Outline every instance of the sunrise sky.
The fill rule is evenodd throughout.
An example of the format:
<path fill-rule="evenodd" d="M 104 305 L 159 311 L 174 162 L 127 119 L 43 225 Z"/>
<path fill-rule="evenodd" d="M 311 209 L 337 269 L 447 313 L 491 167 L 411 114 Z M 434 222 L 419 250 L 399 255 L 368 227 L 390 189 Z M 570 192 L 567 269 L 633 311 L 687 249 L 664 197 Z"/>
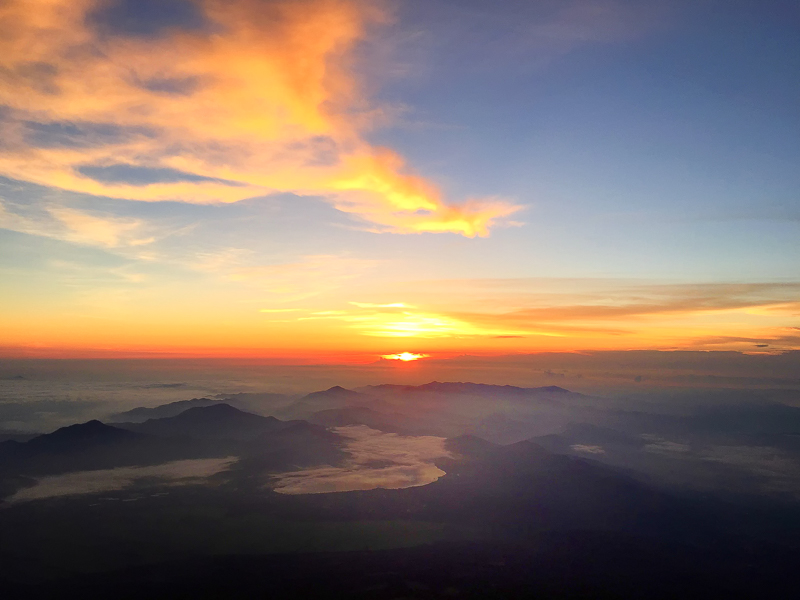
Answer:
<path fill-rule="evenodd" d="M 126 355 L 140 353 L 253 356 L 365 361 L 406 352 L 433 356 L 617 349 L 691 349 L 771 352 L 800 348 L 800 11 L 792 1 L 682 0 L 396 0 L 5 0 L 0 6 L 0 349 L 4 356 Z"/>

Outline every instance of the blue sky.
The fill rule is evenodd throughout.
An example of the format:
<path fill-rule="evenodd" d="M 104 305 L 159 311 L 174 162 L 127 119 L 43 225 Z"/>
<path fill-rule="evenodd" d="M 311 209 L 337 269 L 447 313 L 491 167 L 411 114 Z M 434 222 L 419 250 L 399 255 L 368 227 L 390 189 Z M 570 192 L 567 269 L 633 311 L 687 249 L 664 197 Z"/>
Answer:
<path fill-rule="evenodd" d="M 647 269 L 655 276 L 754 280 L 798 276 L 797 222 L 800 215 L 800 170 L 800 120 L 798 114 L 800 51 L 795 20 L 786 19 L 789 7 L 727 3 L 674 3 L 665 16 L 629 38 L 579 44 L 532 67 L 538 57 L 494 47 L 495 54 L 506 57 L 474 65 L 475 49 L 445 48 L 442 64 L 427 54 L 421 77 L 414 68 L 410 95 L 401 80 L 383 92 L 385 98 L 410 107 L 405 126 L 377 133 L 379 141 L 401 149 L 425 173 L 441 179 L 454 196 L 493 194 L 512 197 L 528 207 L 520 217 L 527 231 L 503 231 L 522 245 L 528 238 L 544 236 L 551 245 L 561 239 L 598 269 L 597 260 L 609 262 L 608 274 L 632 269 L 638 277 Z M 501 42 L 518 23 L 501 22 L 478 37 Z M 417 23 L 434 39 L 436 23 L 419 16 L 429 12 L 416 5 Z M 585 275 L 575 255 L 571 264 L 557 265 L 571 274 Z M 457 16 L 461 8 L 451 4 L 450 13 Z M 640 256 L 626 260 L 620 251 Z M 528 241 L 530 252 L 543 249 Z"/>
<path fill-rule="evenodd" d="M 514 351 L 538 350 L 542 328 L 565 324 L 514 321 L 513 331 L 477 322 L 542 306 L 544 288 L 554 305 L 617 306 L 640 302 L 630 286 L 800 282 L 800 9 L 792 2 L 633 2 L 606 0 L 466 2 L 407 0 L 389 3 L 362 1 L 112 2 L 102 6 L 88 0 L 50 20 L 24 3 L 11 2 L 0 22 L 11 33 L 0 69 L 0 123 L 7 134 L 0 148 L 0 304 L 5 307 L 12 346 L 202 346 L 187 330 L 214 322 L 213 347 L 236 346 L 236 332 L 263 327 L 263 341 L 244 336 L 247 348 L 268 347 L 273 332 L 279 350 L 308 331 L 265 322 L 262 310 L 337 312 L 345 319 L 325 335 L 355 349 L 367 344 L 355 323 L 395 316 L 350 314 L 352 303 L 407 303 L 406 315 L 417 346 L 452 337 L 450 348 L 499 348 L 487 338 L 518 336 Z M 694 339 L 719 338 L 777 339 L 777 350 L 796 347 L 789 332 L 799 324 L 797 291 L 782 289 L 744 304 L 724 296 L 747 313 L 722 323 L 697 311 L 684 314 L 694 325 L 663 321 Z M 65 324 L 63 334 L 30 333 L 30 323 L 90 322 L 99 312 L 125 330 L 151 331 L 174 319 L 185 293 L 197 315 L 164 335 L 112 338 L 95 331 L 83 341 Z M 625 323 L 629 342 L 576 339 L 571 347 L 677 347 L 677 339 L 651 341 L 650 323 Z M 529 281 L 510 294 L 484 292 L 486 281 Z M 450 298 L 440 290 L 444 281 L 474 281 L 470 292 Z M 45 31 L 51 40 L 33 61 L 27 45 Z M 647 293 L 656 315 L 662 292 Z M 599 330 L 600 323 L 569 323 Z"/>

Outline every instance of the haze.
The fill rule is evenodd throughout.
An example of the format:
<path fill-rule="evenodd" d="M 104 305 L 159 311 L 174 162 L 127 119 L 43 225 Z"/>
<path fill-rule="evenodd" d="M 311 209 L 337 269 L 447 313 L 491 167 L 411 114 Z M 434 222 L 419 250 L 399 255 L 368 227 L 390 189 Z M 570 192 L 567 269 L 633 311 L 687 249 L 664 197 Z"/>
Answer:
<path fill-rule="evenodd" d="M 795 598 L 800 542 L 800 8 L 787 0 L 1 0 L 0 15 L 0 584 L 4 597 L 420 598 Z"/>

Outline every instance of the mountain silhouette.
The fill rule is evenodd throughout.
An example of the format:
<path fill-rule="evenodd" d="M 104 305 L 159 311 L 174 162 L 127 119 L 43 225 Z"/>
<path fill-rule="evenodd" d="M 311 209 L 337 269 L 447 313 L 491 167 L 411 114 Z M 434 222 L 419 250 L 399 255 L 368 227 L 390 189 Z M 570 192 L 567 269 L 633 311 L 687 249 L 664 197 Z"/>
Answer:
<path fill-rule="evenodd" d="M 72 471 L 113 468 L 119 466 L 153 464 L 184 457 L 186 452 L 172 444 L 165 444 L 141 434 L 105 424 L 97 420 L 92 421 L 61 428 L 52 433 L 40 435 L 24 443 L 10 441 L 0 444 L 0 478 L 54 474 Z"/>
<path fill-rule="evenodd" d="M 477 436 L 466 434 L 454 438 L 450 438 L 445 441 L 445 447 L 449 452 L 473 458 L 480 458 L 485 456 L 496 449 L 497 445 Z"/>
<path fill-rule="evenodd" d="M 297 418 L 307 418 L 316 413 L 323 410 L 340 409 L 347 407 L 368 405 L 374 399 L 368 395 L 338 386 L 334 386 L 326 390 L 311 393 L 297 400 L 282 410 L 278 412 L 279 415 Z"/>
<path fill-rule="evenodd" d="M 497 395 L 508 396 L 555 396 L 567 394 L 576 394 L 569 390 L 556 386 L 550 386 L 531 388 L 524 388 L 508 385 L 496 385 L 465 382 L 442 382 L 435 381 L 417 386 L 406 385 L 386 384 L 364 387 L 364 392 L 417 393 L 423 392 L 443 394 Z"/>
<path fill-rule="evenodd" d="M 209 398 L 194 398 L 189 400 L 182 400 L 150 408 L 146 407 L 139 407 L 123 412 L 114 414 L 109 417 L 110 422 L 128 423 L 135 422 L 143 422 L 149 419 L 155 419 L 173 417 L 191 408 L 211 406 L 220 402 Z"/>
<path fill-rule="evenodd" d="M 201 406 L 188 409 L 175 416 L 148 420 L 143 423 L 122 423 L 118 425 L 128 430 L 160 437 L 183 437 L 204 439 L 251 440 L 266 432 L 276 431 L 285 427 L 286 423 L 274 417 L 265 417 L 242 411 L 225 403 L 216 402 L 209 406 Z"/>
<path fill-rule="evenodd" d="M 26 457 L 44 454 L 67 454 L 97 449 L 104 446 L 117 445 L 140 441 L 142 436 L 123 429 L 107 425 L 97 420 L 92 420 L 85 423 L 73 425 L 61 428 L 51 433 L 37 436 L 26 442 L 11 441 L 0 444 L 0 456 L 9 456 Z"/>
<path fill-rule="evenodd" d="M 297 468 L 318 465 L 335 465 L 341 463 L 348 455 L 343 449 L 344 441 L 340 436 L 322 426 L 300 420 L 296 421 L 284 422 L 282 427 L 262 432 L 259 436 L 247 443 L 245 455 L 241 462 L 243 469 L 257 472 L 293 470 Z"/>

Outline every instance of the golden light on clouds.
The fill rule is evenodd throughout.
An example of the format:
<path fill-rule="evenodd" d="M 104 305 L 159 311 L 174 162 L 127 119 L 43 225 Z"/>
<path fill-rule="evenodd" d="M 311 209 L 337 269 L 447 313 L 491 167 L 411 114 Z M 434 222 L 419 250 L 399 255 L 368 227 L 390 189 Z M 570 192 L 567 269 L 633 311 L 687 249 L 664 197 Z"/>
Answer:
<path fill-rule="evenodd" d="M 381 303 L 350 302 L 348 304 L 359 310 L 329 310 L 319 311 L 303 310 L 302 314 L 290 319 L 281 318 L 280 322 L 324 321 L 345 323 L 352 330 L 363 336 L 382 338 L 418 338 L 422 339 L 453 338 L 475 338 L 500 336 L 519 337 L 523 334 L 556 337 L 563 336 L 558 332 L 534 330 L 517 326 L 509 326 L 503 323 L 482 323 L 474 315 L 462 318 L 440 312 L 421 311 L 411 305 L 400 302 L 380 304 Z M 294 309 L 261 309 L 260 312 L 279 313 L 294 312 Z"/>
<path fill-rule="evenodd" d="M 88 277 L 119 283 L 87 289 L 66 300 L 54 294 L 13 298 L 0 318 L 6 345 L 29 348 L 96 348 L 110 351 L 140 349 L 216 355 L 321 356 L 370 362 L 393 346 L 411 354 L 416 347 L 440 356 L 456 353 L 518 353 L 546 351 L 661 349 L 736 350 L 748 352 L 775 352 L 798 348 L 800 304 L 791 301 L 800 288 L 799 284 L 707 285 L 631 285 L 616 281 L 585 280 L 451 280 L 405 283 L 393 290 L 386 282 L 375 283 L 372 293 L 359 281 L 359 296 L 349 295 L 357 280 L 344 278 L 353 268 L 347 256 L 314 256 L 248 274 L 248 278 L 199 288 L 188 303 L 183 283 L 176 281 L 168 296 L 153 293 L 147 285 L 136 283 L 154 277 L 151 272 L 140 272 L 131 265 L 87 272 L 64 260 L 55 265 L 54 275 L 63 285 L 78 286 Z M 29 317 L 31 304 L 52 307 L 46 316 Z M 244 301 L 231 303 L 243 286 L 254 291 Z M 327 275 L 330 279 L 306 289 L 301 284 Z M 98 243 L 112 242 L 97 234 Z"/>
<path fill-rule="evenodd" d="M 0 151 L 0 175 L 72 191 L 142 201 L 231 202 L 275 192 L 317 195 L 368 223 L 375 230 L 403 233 L 450 232 L 472 237 L 484 235 L 520 208 L 502 199 L 472 199 L 462 203 L 446 202 L 435 184 L 414 174 L 396 152 L 367 143 L 365 133 L 379 120 L 386 120 L 386 110 L 370 104 L 353 69 L 352 51 L 389 17 L 385 4 L 366 0 L 199 0 L 196 6 L 208 24 L 205 28 L 165 30 L 157 36 L 105 35 L 90 18 L 104 6 L 100 0 L 11 0 L 0 6 L 0 103 L 7 108 L 3 147 Z"/>
<path fill-rule="evenodd" d="M 600 139 L 577 139 L 569 129 L 592 112 L 588 103 L 542 104 L 548 135 L 536 136 L 523 107 L 486 104 L 486 92 L 499 98 L 520 82 L 519 65 L 541 65 L 524 76 L 558 79 L 556 59 L 581 44 L 610 43 L 620 32 L 644 27 L 624 3 L 611 2 L 598 20 L 593 2 L 580 2 L 577 13 L 555 1 L 530 13 L 536 27 L 523 27 L 527 59 L 510 66 L 505 50 L 495 55 L 499 71 L 491 73 L 470 59 L 488 48 L 477 20 L 461 44 L 451 23 L 438 20 L 465 12 L 455 4 L 442 13 L 422 1 L 410 4 L 373 0 L 0 0 L 0 260 L 6 292 L 0 304 L 0 347 L 91 347 L 105 350 L 183 348 L 299 356 L 357 354 L 371 361 L 385 352 L 415 347 L 433 353 L 501 353 L 646 348 L 775 352 L 800 349 L 800 287 L 791 271 L 792 243 L 768 198 L 753 210 L 782 229 L 768 239 L 761 228 L 750 228 L 743 239 L 738 222 L 726 221 L 724 237 L 683 236 L 703 211 L 684 216 L 681 202 L 663 203 L 663 197 L 685 198 L 687 185 L 706 186 L 698 165 L 697 178 L 641 194 L 618 177 L 601 177 L 589 191 L 581 177 L 556 182 L 563 174 L 594 171 L 608 150 Z M 467 240 L 437 233 L 479 238 L 511 224 L 519 207 L 493 190 L 536 199 L 538 222 L 526 232 L 500 232 L 487 240 Z M 608 212 L 610 197 L 644 210 Z M 549 156 L 548 146 L 566 123 L 562 148 Z M 449 197 L 448 189 L 480 190 L 481 197 Z M 624 173 L 629 157 L 623 152 L 608 159 Z M 552 181 L 544 185 L 535 175 L 552 162 Z M 678 211 L 680 219 L 661 219 L 663 207 Z M 506 38 L 491 26 L 491 47 Z M 563 92 L 583 99 L 583 84 Z M 495 133 L 525 125 L 509 139 Z M 521 153 L 515 140 L 532 140 Z"/>
<path fill-rule="evenodd" d="M 777 350 L 790 348 L 797 344 L 797 331 L 786 328 L 785 323 L 797 318 L 798 304 L 780 300 L 796 293 L 797 285 L 768 284 L 738 285 L 637 285 L 630 287 L 615 281 L 587 280 L 583 286 L 605 295 L 607 302 L 586 302 L 586 292 L 573 289 L 579 283 L 574 280 L 497 280 L 491 283 L 492 296 L 487 299 L 486 282 L 466 281 L 418 282 L 415 292 L 405 291 L 407 301 L 351 301 L 333 306 L 328 310 L 308 310 L 291 317 L 291 321 L 313 323 L 319 331 L 328 330 L 342 336 L 354 335 L 364 341 L 352 343 L 363 348 L 376 347 L 371 340 L 422 339 L 428 349 L 445 352 L 472 348 L 498 352 L 542 351 L 551 350 L 650 348 L 673 349 L 699 348 L 708 349 Z M 459 310 L 446 308 L 454 294 L 459 298 Z"/>
<path fill-rule="evenodd" d="M 442 314 L 406 311 L 400 314 L 388 313 L 379 313 L 349 318 L 356 328 L 360 329 L 363 335 L 382 337 L 412 337 L 425 338 L 473 335 L 480 332 L 479 328 L 466 321 Z"/>
<path fill-rule="evenodd" d="M 414 307 L 401 302 L 394 303 L 380 304 L 357 302 L 350 302 L 351 305 L 361 308 L 414 308 Z"/>
<path fill-rule="evenodd" d="M 395 360 L 405 362 L 415 361 L 421 359 L 429 357 L 429 355 L 425 354 L 416 353 L 408 352 L 403 352 L 395 354 L 382 355 L 381 358 L 389 360 Z"/>

